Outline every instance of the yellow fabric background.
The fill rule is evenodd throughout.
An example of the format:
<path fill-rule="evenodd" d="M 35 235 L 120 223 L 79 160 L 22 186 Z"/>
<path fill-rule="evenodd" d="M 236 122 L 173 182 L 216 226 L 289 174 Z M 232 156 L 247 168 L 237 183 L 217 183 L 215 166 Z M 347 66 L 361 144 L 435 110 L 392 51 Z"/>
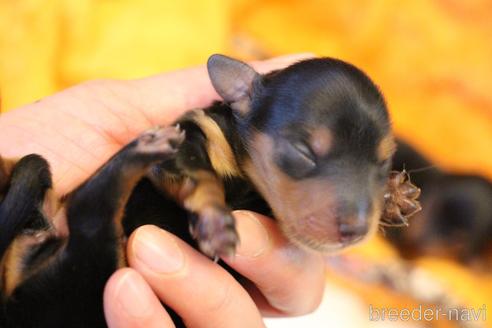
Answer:
<path fill-rule="evenodd" d="M 249 59 L 303 51 L 312 51 L 319 55 L 339 57 L 360 66 L 379 84 L 386 95 L 393 119 L 396 132 L 446 169 L 479 173 L 492 178 L 492 0 L 415 0 L 411 1 L 371 0 L 336 1 L 310 0 L 245 1 L 209 0 L 172 1 L 150 0 L 0 0 L 0 75 L 1 109 L 6 111 L 35 100 L 82 81 L 97 78 L 136 78 L 172 69 L 204 63 L 211 53 L 220 52 Z M 480 306 L 486 302 L 492 310 L 492 284 L 490 277 L 480 278 L 450 263 L 423 262 L 472 304 Z M 384 247 L 374 245 L 363 250 L 377 258 Z"/>
<path fill-rule="evenodd" d="M 361 66 L 372 76 L 385 92 L 398 134 L 409 140 L 442 166 L 455 170 L 479 172 L 492 178 L 492 53 L 492 1 L 433 0 L 396 1 L 386 0 L 326 1 L 321 0 L 257 1 L 195 0 L 191 1 L 127 0 L 16 0 L 0 0 L 0 88 L 3 110 L 9 110 L 84 80 L 98 78 L 136 78 L 176 68 L 204 63 L 210 53 L 221 52 L 249 58 L 310 50 L 320 55 L 340 57 Z"/>

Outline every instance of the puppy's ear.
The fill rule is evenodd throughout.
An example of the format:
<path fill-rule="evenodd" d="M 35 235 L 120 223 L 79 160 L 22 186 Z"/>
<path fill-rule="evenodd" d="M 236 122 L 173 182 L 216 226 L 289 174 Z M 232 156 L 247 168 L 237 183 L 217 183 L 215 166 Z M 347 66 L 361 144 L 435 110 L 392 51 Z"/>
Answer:
<path fill-rule="evenodd" d="M 250 110 L 250 99 L 254 80 L 260 76 L 253 68 L 245 63 L 223 55 L 215 54 L 210 57 L 207 64 L 208 71 L 212 84 L 219 95 L 235 110 L 244 115 Z"/>

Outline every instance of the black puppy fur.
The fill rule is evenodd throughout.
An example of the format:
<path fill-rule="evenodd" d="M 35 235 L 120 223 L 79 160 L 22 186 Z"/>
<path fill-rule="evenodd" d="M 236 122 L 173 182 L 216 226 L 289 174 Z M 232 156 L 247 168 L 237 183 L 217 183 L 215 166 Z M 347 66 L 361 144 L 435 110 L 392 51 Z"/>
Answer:
<path fill-rule="evenodd" d="M 432 163 L 412 147 L 402 141 L 398 141 L 398 150 L 395 154 L 393 168 L 397 170 L 406 169 L 410 174 L 412 181 L 422 188 L 422 203 L 423 211 L 414 217 L 408 229 L 388 229 L 387 234 L 389 239 L 400 251 L 403 256 L 410 259 L 426 255 L 447 257 L 465 263 L 480 261 L 487 257 L 492 250 L 492 184 L 487 179 L 475 175 L 448 173 L 432 165 Z"/>
<path fill-rule="evenodd" d="M 171 127 L 148 131 L 124 148 L 86 182 L 63 200 L 67 215 L 67 222 L 70 233 L 69 238 L 57 237 L 49 218 L 44 217 L 42 209 L 45 194 L 51 186 L 51 178 L 47 161 L 36 155 L 30 155 L 21 159 L 15 166 L 9 183 L 10 187 L 0 208 L 3 246 L 15 238 L 8 248 L 2 247 L 2 310 L 0 318 L 0 327 L 105 327 L 102 309 L 102 294 L 105 283 L 111 274 L 120 265 L 122 238 L 120 219 L 126 202 L 134 186 L 146 173 L 151 165 L 171 158 L 176 152 L 176 148 L 183 140 L 184 136 L 178 129 Z"/>
<path fill-rule="evenodd" d="M 117 154 L 91 178 L 63 200 L 70 235 L 58 238 L 48 219 L 42 217 L 43 194 L 50 185 L 21 160 L 15 167 L 1 209 L 0 226 L 13 225 L 3 237 L 6 248 L 3 254 L 3 300 L 2 327 L 105 327 L 102 309 L 102 291 L 105 282 L 114 271 L 125 264 L 123 251 L 124 238 L 140 225 L 152 223 L 170 231 L 198 247 L 210 257 L 233 255 L 238 241 L 232 209 L 248 209 L 274 216 L 289 240 L 307 249 L 328 252 L 338 250 L 357 243 L 375 231 L 382 212 L 383 195 L 388 177 L 394 146 L 388 115 L 382 95 L 366 75 L 353 66 L 339 60 L 327 58 L 305 60 L 282 70 L 260 75 L 246 64 L 224 56 L 214 55 L 209 59 L 208 68 L 212 83 L 223 99 L 205 110 L 197 109 L 186 114 L 175 123 L 186 133 L 185 141 L 177 129 L 163 129 L 144 134 Z M 17 199 L 28 190 L 32 194 L 27 203 L 43 224 L 34 230 L 30 219 L 7 201 Z M 17 172 L 23 172 L 33 180 L 28 183 L 15 179 Z M 35 157 L 44 172 L 49 172 L 47 165 L 41 158 Z M 162 147 L 142 147 L 147 144 L 159 143 Z"/>

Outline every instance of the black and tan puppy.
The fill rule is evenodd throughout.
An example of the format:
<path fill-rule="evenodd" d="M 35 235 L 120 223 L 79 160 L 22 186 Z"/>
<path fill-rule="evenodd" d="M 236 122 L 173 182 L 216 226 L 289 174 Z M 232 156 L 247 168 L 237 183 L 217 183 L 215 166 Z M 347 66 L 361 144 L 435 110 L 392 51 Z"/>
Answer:
<path fill-rule="evenodd" d="M 209 255 L 232 254 L 237 240 L 229 207 L 238 208 L 250 197 L 246 194 L 249 190 L 259 193 L 269 206 L 284 232 L 294 242 L 316 250 L 329 251 L 339 249 L 359 241 L 376 228 L 382 209 L 382 197 L 389 172 L 394 145 L 384 101 L 376 87 L 361 71 L 346 63 L 332 59 L 315 59 L 303 61 L 283 70 L 261 76 L 246 64 L 221 56 L 214 56 L 209 60 L 208 67 L 213 85 L 226 102 L 216 104 L 204 111 L 196 109 L 177 121 L 187 134 L 187 141 L 181 148 L 173 165 L 156 167 L 150 177 L 156 187 L 176 196 L 186 209 L 196 214 L 192 230 L 202 250 Z M 241 190 L 243 195 L 234 195 Z"/>
<path fill-rule="evenodd" d="M 375 231 L 383 211 L 383 200 L 394 150 L 394 143 L 385 103 L 378 89 L 362 71 L 340 60 L 327 58 L 306 60 L 262 76 L 245 63 L 215 54 L 208 62 L 209 75 L 215 88 L 224 100 L 206 109 L 193 110 L 175 122 L 186 135 L 184 142 L 177 129 L 163 129 L 145 134 L 121 151 L 88 181 L 63 200 L 69 231 L 69 237 L 58 238 L 50 229 L 49 220 L 42 220 L 44 227 L 35 226 L 19 209 L 11 209 L 20 192 L 15 188 L 31 190 L 30 213 L 42 214 L 43 193 L 49 186 L 49 179 L 36 179 L 28 184 L 15 177 L 25 173 L 32 178 L 34 169 L 19 161 L 13 169 L 1 210 L 9 213 L 0 217 L 0 225 L 15 223 L 16 228 L 4 236 L 7 246 L 3 255 L 3 321 L 13 327 L 104 327 L 101 296 L 105 281 L 114 270 L 124 264 L 123 244 L 125 236 L 141 224 L 154 223 L 191 242 L 195 240 L 202 251 L 212 257 L 233 255 L 238 241 L 231 210 L 242 208 L 273 215 L 288 238 L 302 247 L 317 251 L 332 252 L 357 243 Z M 34 155 L 35 163 L 49 176 L 46 163 Z M 190 219 L 190 237 L 188 230 L 187 214 Z"/>

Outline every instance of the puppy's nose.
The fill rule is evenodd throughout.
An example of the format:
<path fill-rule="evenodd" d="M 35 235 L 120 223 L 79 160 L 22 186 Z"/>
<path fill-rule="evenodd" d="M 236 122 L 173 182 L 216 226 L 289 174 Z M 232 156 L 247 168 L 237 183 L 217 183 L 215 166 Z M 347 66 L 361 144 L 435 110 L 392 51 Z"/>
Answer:
<path fill-rule="evenodd" d="M 339 227 L 339 232 L 340 242 L 347 245 L 355 243 L 359 241 L 364 238 L 364 236 L 368 233 L 369 229 L 367 224 L 363 224 L 359 223 L 355 224 L 346 223 L 342 223 Z"/>
<path fill-rule="evenodd" d="M 363 239 L 365 235 L 369 233 L 369 224 L 368 220 L 369 204 L 367 200 L 361 200 L 349 203 L 348 203 L 344 209 L 343 214 L 339 219 L 339 230 L 340 242 L 347 245 L 355 243 Z"/>

